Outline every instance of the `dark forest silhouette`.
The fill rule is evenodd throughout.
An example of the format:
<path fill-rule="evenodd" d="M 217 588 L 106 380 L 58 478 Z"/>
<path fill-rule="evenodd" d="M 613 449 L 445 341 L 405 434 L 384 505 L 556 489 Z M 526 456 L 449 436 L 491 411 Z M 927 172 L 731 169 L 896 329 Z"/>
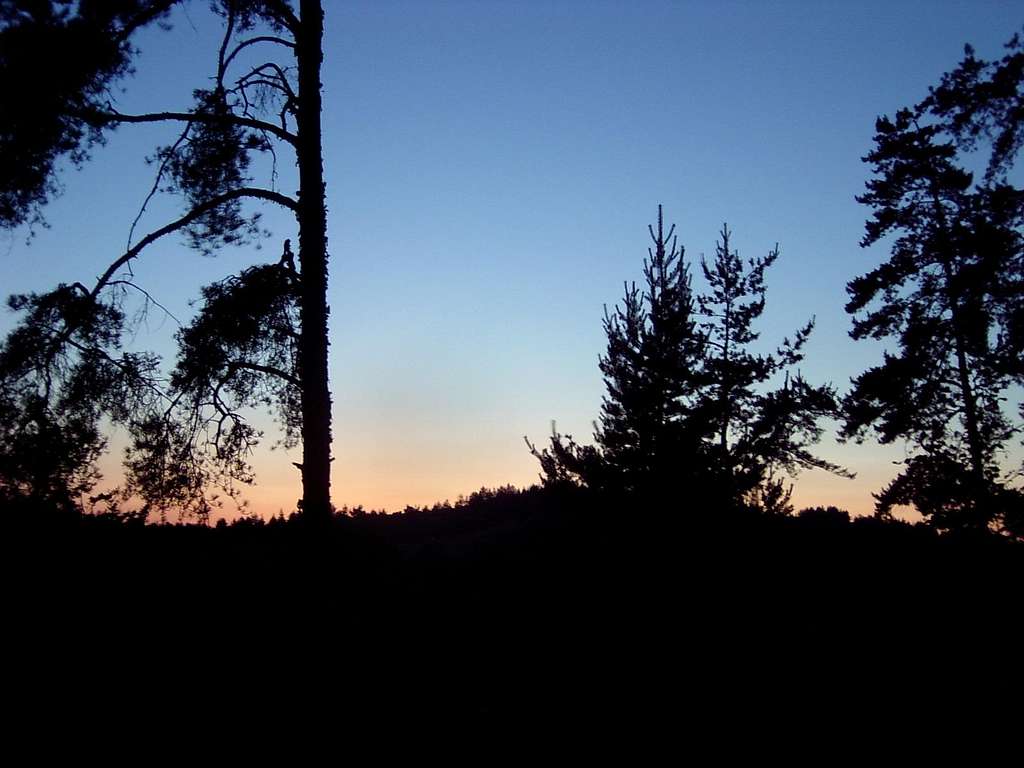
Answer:
<path fill-rule="evenodd" d="M 83 163 L 107 130 L 130 123 L 171 122 L 182 128 L 175 144 L 157 148 L 154 192 L 170 190 L 186 202 L 184 215 L 136 241 L 89 287 L 75 281 L 7 301 L 21 320 L 0 348 L 0 519 L 8 583 L 20 585 L 8 614 L 47 649 L 71 626 L 90 627 L 93 658 L 139 628 L 181 649 L 201 646 L 210 638 L 258 637 L 280 648 L 296 635 L 309 645 L 291 650 L 306 675 L 345 687 L 359 651 L 405 644 L 403 674 L 436 667 L 412 699 L 419 708 L 441 699 L 476 714 L 528 705 L 536 712 L 603 713 L 649 694 L 662 681 L 699 697 L 706 707 L 756 694 L 766 706 L 782 695 L 812 699 L 881 691 L 919 703 L 989 702 L 1023 682 L 1013 656 L 1023 562 L 1024 492 L 999 460 L 1019 440 L 1024 413 L 1007 413 L 1006 394 L 1024 383 L 1024 196 L 1009 176 L 1024 140 L 1024 42 L 1014 36 L 1003 59 L 983 62 L 972 52 L 919 104 L 878 120 L 867 191 L 858 199 L 871 210 L 863 246 L 892 241 L 890 259 L 847 286 L 853 337 L 891 341 L 882 363 L 855 378 L 848 393 L 806 381 L 798 371 L 813 319 L 765 354 L 751 351 L 766 302 L 765 276 L 780 250 L 744 262 L 724 225 L 714 258 L 700 263 L 705 289 L 694 288 L 689 265 L 659 207 L 641 287 L 628 283 L 620 303 L 604 315 L 607 349 L 598 362 L 607 390 L 591 446 L 555 432 L 545 448 L 527 444 L 540 463 L 542 483 L 529 489 L 483 490 L 460 502 L 388 515 L 331 507 L 326 214 L 320 127 L 321 3 L 311 0 L 222 0 L 212 4 L 225 29 L 213 79 L 190 110 L 130 116 L 113 110 L 104 94 L 131 68 L 133 33 L 165 21 L 176 0 L 0 4 L 0 225 L 40 224 L 44 204 L 57 193 L 57 162 Z M 243 211 L 243 199 L 274 203 L 296 214 L 298 250 L 284 239 L 280 256 L 203 287 L 196 315 L 178 334 L 179 355 L 167 379 L 156 356 L 123 349 L 131 325 L 118 300 L 123 291 L 139 291 L 129 267 L 154 240 L 178 232 L 204 254 L 260 237 L 258 218 Z M 877 516 L 855 520 L 837 507 L 793 511 L 786 476 L 808 468 L 847 473 L 813 452 L 831 418 L 848 440 L 906 441 L 912 452 L 896 478 L 877 494 Z M 239 414 L 253 405 L 275 412 L 287 445 L 302 445 L 303 497 L 293 515 L 209 525 L 216 492 L 234 496 L 253 479 L 246 457 L 261 436 Z M 95 494 L 105 419 L 126 427 L 132 437 L 122 489 Z M 300 190 L 294 198 L 252 185 L 248 170 L 254 156 L 294 149 Z M 356 706 L 397 706 L 376 678 Z M 264 47 L 272 52 L 262 65 L 235 73 L 236 55 Z M 892 519 L 901 504 L 915 507 L 925 521 L 914 526 Z M 980 179 L 964 168 L 980 152 L 987 160 Z M 346 643 L 342 665 L 324 638 Z M 537 695 L 559 679 L 562 699 Z M 152 525 L 170 513 L 192 523 Z"/>
<path fill-rule="evenodd" d="M 965 532 L 940 535 L 930 527 L 868 517 L 852 520 L 836 509 L 814 509 L 790 516 L 696 508 L 685 514 L 579 488 L 483 491 L 457 503 L 384 515 L 351 509 L 314 535 L 301 519 L 241 519 L 229 525 L 147 525 L 88 515 L 61 529 L 39 524 L 38 510 L 6 511 L 3 565 L 16 589 L 6 615 L 17 617 L 16 654 L 27 659 L 45 652 L 46 664 L 17 668 L 30 692 L 43 680 L 59 691 L 68 679 L 94 680 L 100 692 L 128 683 L 136 701 L 170 696 L 181 680 L 190 681 L 181 699 L 213 687 L 245 710 L 254 701 L 281 708 L 282 717 L 315 710 L 337 717 L 495 724 L 493 718 L 620 728 L 670 724 L 673 733 L 708 722 L 727 729 L 746 722 L 840 726 L 852 712 L 879 723 L 972 715 L 996 724 L 1016 710 L 1004 708 L 1023 684 L 1013 645 L 1021 627 L 1017 606 L 1024 568 L 1019 546 L 1001 537 Z M 307 700 L 313 690 L 333 692 L 323 699 Z M 135 689 L 141 669 L 147 682 Z"/>

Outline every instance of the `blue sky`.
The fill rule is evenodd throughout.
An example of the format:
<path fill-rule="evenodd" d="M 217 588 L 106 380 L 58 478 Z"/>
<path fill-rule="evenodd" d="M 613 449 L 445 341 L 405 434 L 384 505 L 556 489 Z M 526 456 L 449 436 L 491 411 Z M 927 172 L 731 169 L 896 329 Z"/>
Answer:
<path fill-rule="evenodd" d="M 990 59 L 1024 22 L 1020 4 L 1008 2 L 409 2 L 325 0 L 324 129 L 330 229 L 336 503 L 390 508 L 454 498 L 484 485 L 530 484 L 538 471 L 521 438 L 543 441 L 555 419 L 561 431 L 588 438 L 604 391 L 596 360 L 603 349 L 602 306 L 618 301 L 624 280 L 639 279 L 650 223 L 660 202 L 692 259 L 711 252 L 725 220 L 742 255 L 760 255 L 779 243 L 781 258 L 769 273 L 763 339 L 770 344 L 815 315 L 818 323 L 802 370 L 811 380 L 839 385 L 878 359 L 881 347 L 849 340 L 844 285 L 885 257 L 884 248 L 858 248 L 867 211 L 855 202 L 870 170 L 860 159 L 871 147 L 874 118 L 918 101 L 960 58 L 966 41 Z M 90 280 L 119 252 L 152 176 L 142 157 L 174 139 L 174 127 L 122 128 L 83 171 L 64 174 L 65 194 L 48 210 L 51 226 L 26 246 L 23 231 L 0 239 L 2 292 L 45 289 L 57 281 Z M 169 32 L 154 30 L 139 40 L 143 53 L 118 102 L 124 111 L 186 107 L 191 89 L 208 83 L 219 32 L 204 3 L 192 3 Z M 262 254 L 246 247 L 206 259 L 168 241 L 139 260 L 137 278 L 182 320 L 200 286 L 276 253 L 295 228 L 286 216 L 267 210 L 266 223 L 275 233 Z M 838 446 L 828 439 L 821 452 L 860 474 L 854 482 L 810 472 L 796 480 L 796 503 L 836 503 L 857 512 L 870 509 L 870 493 L 894 474 L 901 447 Z M 249 494 L 257 510 L 273 512 L 298 498 L 298 479 L 289 457 L 269 452 L 256 457 L 262 484 Z M 153 312 L 136 343 L 168 351 L 174 323 Z M 158 228 L 181 205 L 171 198 L 150 208 L 141 230 Z M 291 168 L 284 162 L 279 183 L 289 192 Z"/>

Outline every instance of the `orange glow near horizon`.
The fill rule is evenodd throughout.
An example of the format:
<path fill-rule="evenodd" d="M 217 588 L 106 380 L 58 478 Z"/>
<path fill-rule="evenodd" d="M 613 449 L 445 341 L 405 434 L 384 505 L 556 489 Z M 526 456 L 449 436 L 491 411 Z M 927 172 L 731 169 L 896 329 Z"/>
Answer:
<path fill-rule="evenodd" d="M 358 453 L 336 442 L 332 479 L 332 495 L 336 506 L 397 513 L 408 506 L 427 507 L 447 501 L 453 502 L 482 488 L 495 488 L 508 485 L 524 488 L 539 482 L 539 466 L 520 440 L 482 438 L 476 445 L 470 440 L 446 441 L 433 446 L 407 437 L 405 441 L 370 444 Z M 818 470 L 804 472 L 793 480 L 792 504 L 796 510 L 814 506 L 833 506 L 849 511 L 854 517 L 873 514 L 873 492 L 884 486 L 897 473 L 889 453 L 873 446 L 846 446 L 858 476 L 853 481 Z M 298 460 L 297 452 L 263 451 L 253 458 L 257 483 L 243 490 L 242 496 L 248 503 L 245 512 L 268 519 L 283 511 L 286 516 L 295 509 L 302 492 L 298 469 L 291 463 Z M 105 488 L 118 482 L 122 473 L 114 449 L 101 462 Z M 242 513 L 228 503 L 212 517 L 234 519 Z M 904 518 L 916 519 L 912 512 Z M 828 457 L 839 461 L 838 454 Z"/>
<path fill-rule="evenodd" d="M 361 507 L 368 511 L 399 512 L 408 506 L 427 507 L 447 501 L 453 502 L 483 488 L 495 488 L 508 485 L 525 488 L 539 481 L 538 472 L 532 457 L 527 456 L 528 460 L 505 471 L 498 464 L 490 469 L 460 466 L 460 460 L 437 461 L 436 457 L 416 465 L 397 462 L 381 466 L 369 461 L 354 462 L 342 467 L 336 465 L 332 478 L 332 496 L 337 507 Z M 872 493 L 892 477 L 849 480 L 832 476 L 822 471 L 805 472 L 793 481 L 793 505 L 796 510 L 814 506 L 833 506 L 849 511 L 854 517 L 873 514 Z M 292 511 L 302 491 L 296 469 L 288 464 L 261 472 L 256 485 L 246 491 L 250 511 L 264 518 Z M 229 519 L 238 516 L 225 508 L 223 515 Z"/>

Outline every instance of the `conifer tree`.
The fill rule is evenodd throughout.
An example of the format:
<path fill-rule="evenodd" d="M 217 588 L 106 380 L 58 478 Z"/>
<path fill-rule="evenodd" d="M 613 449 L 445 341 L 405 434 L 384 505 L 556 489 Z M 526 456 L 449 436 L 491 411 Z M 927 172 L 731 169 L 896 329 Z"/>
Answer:
<path fill-rule="evenodd" d="M 605 313 L 604 324 L 609 346 L 599 365 L 607 385 L 594 438 L 608 467 L 613 469 L 621 489 L 657 488 L 677 482 L 693 463 L 692 453 L 698 444 L 683 428 L 688 399 L 696 383 L 702 342 L 696 331 L 691 280 L 683 249 L 678 246 L 674 224 L 665 232 L 662 209 L 659 205 L 657 227 L 648 227 L 652 245 L 644 262 L 645 291 L 641 294 L 634 284 L 626 287 L 621 307 Z"/>
<path fill-rule="evenodd" d="M 838 405 L 831 385 L 812 386 L 798 373 L 789 371 L 803 359 L 803 349 L 813 329 L 813 319 L 795 333 L 793 339 L 785 338 L 772 354 L 755 354 L 751 348 L 761 334 L 754 328 L 766 307 L 764 274 L 779 256 L 778 245 L 764 257 L 751 259 L 747 265 L 731 247 L 728 227 L 723 225 L 713 261 L 700 264 L 709 290 L 698 297 L 701 334 L 705 344 L 701 362 L 701 386 L 694 395 L 690 419 L 706 428 L 707 481 L 716 489 L 719 503 L 731 506 L 746 504 L 774 511 L 787 511 L 789 494 L 780 475 L 814 467 L 847 476 L 841 467 L 813 455 L 808 448 L 821 438 L 820 419 L 836 416 Z M 769 389 L 772 380 L 782 375 L 781 387 Z"/>
<path fill-rule="evenodd" d="M 265 402 L 282 407 L 302 435 L 302 510 L 307 519 L 326 520 L 330 514 L 330 399 L 327 376 L 327 239 L 320 114 L 323 11 L 318 0 L 218 0 L 209 5 L 224 24 L 220 50 L 211 52 L 211 85 L 195 89 L 192 108 L 134 115 L 121 112 L 111 103 L 111 87 L 132 70 L 135 34 L 152 24 L 165 21 L 170 10 L 186 0 L 83 1 L 79 2 L 0 3 L 0 225 L 8 227 L 40 221 L 42 206 L 59 191 L 55 170 L 63 158 L 80 165 L 111 129 L 133 124 L 160 123 L 178 127 L 177 140 L 155 151 L 156 179 L 150 196 L 165 191 L 177 193 L 187 206 L 180 218 L 156 228 L 115 257 L 93 285 L 73 284 L 81 302 L 116 311 L 125 290 L 137 290 L 131 266 L 153 242 L 175 233 L 185 234 L 188 244 L 206 254 L 260 237 L 259 216 L 244 205 L 266 203 L 283 207 L 295 216 L 299 245 L 293 279 L 268 281 L 246 272 L 217 294 L 245 292 L 240 287 L 283 290 L 262 304 L 272 316 L 253 320 L 239 301 L 219 301 L 215 313 L 221 325 L 206 329 L 216 334 L 248 321 L 247 327 L 279 327 L 283 304 L 294 322 L 284 348 L 275 351 L 234 338 L 205 360 L 220 367 L 175 381 L 207 385 L 203 397 L 185 397 L 195 392 L 167 391 L 164 407 L 134 414 L 127 420 L 136 437 L 134 466 L 147 468 L 133 478 L 137 488 L 171 488 L 202 494 L 209 479 L 248 480 L 247 453 L 258 435 L 238 416 L 240 407 Z M 51 362 L 0 369 L 0 388 L 6 397 L 33 397 L 52 426 L 64 383 L 41 374 L 61 361 L 108 357 L 116 371 L 135 376 L 131 359 L 117 353 L 110 336 L 83 337 L 80 313 L 55 316 L 36 352 Z M 292 152 L 297 170 L 293 196 L 278 191 L 273 177 L 266 187 L 252 183 L 251 160 L 261 154 L 276 161 L 280 152 Z M 65 289 L 24 299 L 18 306 L 72 306 L 55 300 Z M 288 360 L 293 367 L 286 371 L 266 360 Z M 181 413 L 183 402 L 192 402 L 200 411 Z M 172 474 L 190 466 L 187 480 Z M 12 405 L 0 414 L 27 412 Z M 94 410 L 94 422 L 112 413 Z M 33 324 L 36 316 L 29 311 L 23 326 Z M 237 395 L 232 403 L 220 397 L 225 392 Z M 242 316 L 224 316 L 231 308 L 242 312 Z M 197 509 L 205 509 L 205 499 L 196 497 Z"/>
<path fill-rule="evenodd" d="M 748 348 L 759 338 L 753 326 L 765 308 L 764 271 L 776 260 L 778 251 L 751 262 L 749 271 L 729 245 L 729 232 L 725 228 L 713 263 L 701 263 L 710 293 L 695 296 L 683 251 L 674 237 L 674 226 L 665 233 L 660 206 L 657 229 L 649 228 L 653 244 L 644 263 L 645 291 L 627 284 L 621 306 L 604 315 L 608 349 L 599 362 L 607 387 L 592 445 L 580 445 L 571 438 L 554 433 L 549 447 L 542 451 L 530 448 L 540 461 L 546 484 L 569 482 L 619 492 L 643 492 L 661 498 L 686 494 L 691 501 L 729 507 L 748 505 L 779 512 L 788 509 L 788 492 L 779 475 L 810 467 L 847 474 L 841 467 L 814 456 L 808 448 L 821 437 L 820 418 L 836 415 L 837 403 L 831 386 L 814 387 L 788 369 L 800 362 L 813 322 L 798 331 L 793 341 L 786 339 L 774 354 L 756 355 Z M 766 390 L 772 378 L 784 376 L 781 388 Z"/>
<path fill-rule="evenodd" d="M 0 501 L 10 503 L 23 498 L 34 508 L 68 513 L 76 509 L 81 497 L 91 492 L 99 476 L 94 464 L 107 445 L 99 426 L 101 413 L 117 423 L 127 423 L 135 413 L 149 410 L 159 398 L 157 359 L 148 354 L 124 353 L 120 349 L 126 321 L 119 308 L 92 303 L 78 286 L 61 286 L 43 295 L 19 295 L 9 298 L 9 307 L 28 317 L 0 346 Z M 59 346 L 54 347 L 54 329 L 61 328 L 68 318 L 74 318 L 74 327 Z"/>
<path fill-rule="evenodd" d="M 652 243 L 643 267 L 645 285 L 643 291 L 634 284 L 626 284 L 622 304 L 605 313 L 603 322 L 607 340 L 606 353 L 598 360 L 606 388 L 592 446 L 580 446 L 570 436 L 552 435 L 550 446 L 541 452 L 529 446 L 541 462 L 545 483 L 576 482 L 595 488 L 658 493 L 695 468 L 694 453 L 699 447 L 699 437 L 685 428 L 686 405 L 696 381 L 702 345 L 696 326 L 690 275 L 672 225 L 665 231 L 662 209 L 659 205 L 657 225 L 648 228 Z"/>
<path fill-rule="evenodd" d="M 976 59 L 968 46 L 966 59 L 920 105 L 877 120 L 874 150 L 865 158 L 875 172 L 859 201 L 873 209 L 861 246 L 868 247 L 890 237 L 893 241 L 888 261 L 849 283 L 847 311 L 854 315 L 853 338 L 893 339 L 898 349 L 884 353 L 883 363 L 856 377 L 845 402 L 844 436 L 861 439 L 871 430 L 883 443 L 906 440 L 913 450 L 901 474 L 877 495 L 877 511 L 885 516 L 897 505 L 913 505 L 938 529 L 995 528 L 1020 536 L 1024 498 L 1008 484 L 999 462 L 1006 442 L 1021 429 L 1002 405 L 1009 387 L 1022 382 L 1024 279 L 1024 196 L 1006 178 L 1020 145 L 1023 55 L 1016 37 L 1003 61 L 992 64 Z M 965 167 L 968 152 L 981 149 L 985 138 L 992 138 L 986 173 L 979 183 Z"/>

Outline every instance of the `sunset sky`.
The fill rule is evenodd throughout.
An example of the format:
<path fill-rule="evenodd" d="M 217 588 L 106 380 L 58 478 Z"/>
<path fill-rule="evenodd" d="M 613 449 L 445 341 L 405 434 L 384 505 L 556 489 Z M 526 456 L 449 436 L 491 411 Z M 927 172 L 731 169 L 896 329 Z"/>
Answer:
<path fill-rule="evenodd" d="M 602 307 L 619 301 L 624 281 L 638 279 L 659 202 L 692 260 L 711 253 L 725 221 L 742 256 L 762 255 L 778 243 L 782 255 L 770 271 L 762 338 L 767 349 L 814 315 L 818 320 L 802 369 L 809 381 L 846 388 L 850 378 L 878 360 L 883 346 L 849 340 L 844 284 L 886 258 L 884 245 L 864 251 L 858 245 L 869 211 L 855 202 L 870 171 L 860 159 L 870 149 L 875 117 L 918 102 L 972 43 L 983 58 L 995 58 L 1024 20 L 1018 2 L 852 2 L 458 1 L 325 0 L 324 128 L 331 259 L 331 383 L 334 400 L 334 504 L 393 510 L 457 497 L 484 486 L 529 485 L 539 471 L 522 438 L 544 443 L 552 427 L 588 440 L 604 393 L 597 361 L 603 350 Z M 121 128 L 81 171 L 63 173 L 64 194 L 47 209 L 50 225 L 26 245 L 26 230 L 1 235 L 0 293 L 43 291 L 60 282 L 90 282 L 123 250 L 128 231 L 154 176 L 144 157 L 176 137 L 175 125 Z M 188 108 L 192 89 L 207 86 L 221 31 L 203 1 L 174 14 L 172 31 L 150 30 L 137 41 L 143 52 L 116 105 L 125 112 Z M 136 265 L 136 279 L 184 322 L 200 286 L 260 261 L 276 260 L 283 239 L 297 237 L 289 216 L 267 209 L 264 223 L 274 233 L 259 252 L 250 246 L 205 258 L 170 239 L 147 251 Z M 807 472 L 796 479 L 795 505 L 834 504 L 860 514 L 872 509 L 871 493 L 895 475 L 903 446 L 841 445 L 827 437 L 819 453 L 857 473 L 855 481 Z M 262 515 L 291 510 L 299 495 L 298 456 L 267 450 L 255 456 L 259 484 L 246 494 Z M 154 310 L 136 333 L 135 345 L 172 356 L 175 321 Z M 154 230 L 181 211 L 182 202 L 169 197 L 150 207 L 138 233 Z M 113 435 L 114 455 L 103 464 L 108 481 L 116 483 L 119 436 Z M 281 189 L 293 191 L 291 160 L 281 160 Z M 4 311 L 0 332 L 16 319 Z"/>

